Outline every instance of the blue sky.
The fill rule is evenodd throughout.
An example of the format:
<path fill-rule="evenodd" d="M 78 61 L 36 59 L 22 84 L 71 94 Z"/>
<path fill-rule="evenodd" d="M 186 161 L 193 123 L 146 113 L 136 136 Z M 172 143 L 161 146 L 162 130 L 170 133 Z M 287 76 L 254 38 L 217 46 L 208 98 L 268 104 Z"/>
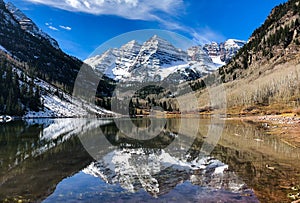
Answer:
<path fill-rule="evenodd" d="M 233 0 L 229 1 L 219 0 L 5 0 L 12 2 L 37 24 L 40 28 L 58 41 L 62 49 L 67 53 L 82 59 L 86 58 L 100 45 L 110 39 L 124 33 L 136 30 L 145 29 L 161 29 L 173 31 L 199 43 L 204 43 L 210 41 L 223 41 L 229 38 L 233 38 L 247 40 L 255 29 L 263 23 L 273 7 L 281 3 L 286 2 L 286 0 L 253 0 L 249 1 Z"/>

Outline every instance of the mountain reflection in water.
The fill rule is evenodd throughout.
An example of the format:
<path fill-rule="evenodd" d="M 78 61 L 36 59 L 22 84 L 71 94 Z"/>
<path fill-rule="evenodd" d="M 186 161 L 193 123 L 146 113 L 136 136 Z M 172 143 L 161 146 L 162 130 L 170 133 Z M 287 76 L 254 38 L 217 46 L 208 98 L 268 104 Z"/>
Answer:
<path fill-rule="evenodd" d="M 133 136 L 128 136 L 131 128 L 119 130 L 118 125 L 126 126 L 130 119 L 109 120 L 85 119 L 57 119 L 53 120 L 43 119 L 44 120 L 17 121 L 0 126 L 0 200 L 31 202 L 74 202 L 79 201 L 88 202 L 101 201 L 110 202 L 155 201 L 216 202 L 264 202 L 273 201 L 288 202 L 287 195 L 290 190 L 283 190 L 282 186 L 288 187 L 299 182 L 299 150 L 290 147 L 271 136 L 260 137 L 266 132 L 257 125 L 233 121 L 226 122 L 223 134 L 211 154 L 203 153 L 206 137 L 210 128 L 217 128 L 218 124 L 206 119 L 168 119 L 157 136 L 149 140 L 145 139 L 136 140 Z M 132 120 L 141 130 L 156 131 L 150 127 L 153 122 L 161 122 L 142 118 Z M 193 125 L 199 125 L 199 131 L 195 138 L 190 128 Z M 272 171 L 265 167 L 266 163 L 275 166 L 276 170 Z M 263 138 L 263 142 L 254 141 L 258 137 Z"/>

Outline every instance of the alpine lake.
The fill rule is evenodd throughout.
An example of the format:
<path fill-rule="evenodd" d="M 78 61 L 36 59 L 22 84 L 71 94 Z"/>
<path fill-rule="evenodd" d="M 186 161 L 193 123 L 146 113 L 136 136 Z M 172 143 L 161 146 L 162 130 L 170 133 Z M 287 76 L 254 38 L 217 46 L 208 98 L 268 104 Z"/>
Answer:
<path fill-rule="evenodd" d="M 300 150 L 281 141 L 278 137 L 271 135 L 263 123 L 258 123 L 200 117 L 198 118 L 172 118 L 168 119 L 154 118 L 121 118 L 89 119 L 77 118 L 20 120 L 0 124 L 0 202 L 6 202 L 109 202 L 289 202 L 297 200 L 300 189 Z"/>

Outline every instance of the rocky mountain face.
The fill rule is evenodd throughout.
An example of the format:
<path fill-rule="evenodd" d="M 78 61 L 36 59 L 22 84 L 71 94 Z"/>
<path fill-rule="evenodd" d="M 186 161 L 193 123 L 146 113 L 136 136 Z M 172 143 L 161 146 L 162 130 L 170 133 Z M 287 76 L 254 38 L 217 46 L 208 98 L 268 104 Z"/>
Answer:
<path fill-rule="evenodd" d="M 145 64 L 158 67 L 163 66 L 167 67 L 169 66 L 173 66 L 173 64 L 180 64 L 187 60 L 187 56 L 185 52 L 173 46 L 172 44 L 156 35 L 152 37 L 144 43 L 140 50 L 139 54 L 135 63 L 133 66 L 137 66 L 141 64 Z"/>
<path fill-rule="evenodd" d="M 195 79 L 215 70 L 217 66 L 200 46 L 193 47 L 185 51 L 175 47 L 169 42 L 155 35 L 141 45 L 136 41 L 131 41 L 124 45 L 119 49 L 116 48 L 108 50 L 101 55 L 97 55 L 84 61 L 96 70 L 107 75 L 109 77 L 119 81 L 154 81 L 171 80 L 182 81 Z"/>
<path fill-rule="evenodd" d="M 215 63 L 222 65 L 224 65 L 228 63 L 238 52 L 246 43 L 246 41 L 239 40 L 233 39 L 228 39 L 227 41 L 219 43 L 213 42 L 210 44 L 208 44 L 204 45 L 203 49 L 205 50 Z"/>
<path fill-rule="evenodd" d="M 100 73 L 104 73 L 111 78 L 113 78 L 119 80 L 123 78 L 129 77 L 129 75 L 128 75 L 131 64 L 135 63 L 135 61 L 138 55 L 141 48 L 141 46 L 137 42 L 133 40 L 124 45 L 119 49 L 110 49 L 103 53 L 103 54 L 87 59 L 85 62 L 95 68 L 95 70 L 99 72 Z"/>

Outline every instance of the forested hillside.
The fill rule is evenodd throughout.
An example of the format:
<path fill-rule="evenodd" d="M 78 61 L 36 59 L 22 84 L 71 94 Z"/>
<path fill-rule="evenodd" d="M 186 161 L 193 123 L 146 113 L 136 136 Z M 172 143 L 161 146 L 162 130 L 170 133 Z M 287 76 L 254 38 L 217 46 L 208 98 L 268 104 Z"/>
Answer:
<path fill-rule="evenodd" d="M 228 64 L 220 68 L 213 74 L 195 81 L 191 83 L 192 88 L 197 91 L 200 98 L 200 108 L 210 106 L 207 100 L 208 94 L 206 87 L 211 85 L 212 80 L 216 84 L 223 84 L 227 94 L 227 107 L 235 113 L 265 113 L 269 114 L 274 113 L 297 112 L 300 104 L 300 81 L 299 81 L 300 67 L 300 0 L 291 0 L 286 3 L 276 6 L 262 25 L 253 32 L 247 43 Z"/>
<path fill-rule="evenodd" d="M 40 110 L 43 106 L 40 93 L 40 89 L 34 84 L 32 79 L 28 77 L 23 73 L 19 71 L 13 71 L 14 65 L 9 61 L 0 53 L 0 89 L 1 93 L 0 98 L 0 115 L 15 115 L 20 116 L 24 114 L 28 110 L 36 111 Z"/>

